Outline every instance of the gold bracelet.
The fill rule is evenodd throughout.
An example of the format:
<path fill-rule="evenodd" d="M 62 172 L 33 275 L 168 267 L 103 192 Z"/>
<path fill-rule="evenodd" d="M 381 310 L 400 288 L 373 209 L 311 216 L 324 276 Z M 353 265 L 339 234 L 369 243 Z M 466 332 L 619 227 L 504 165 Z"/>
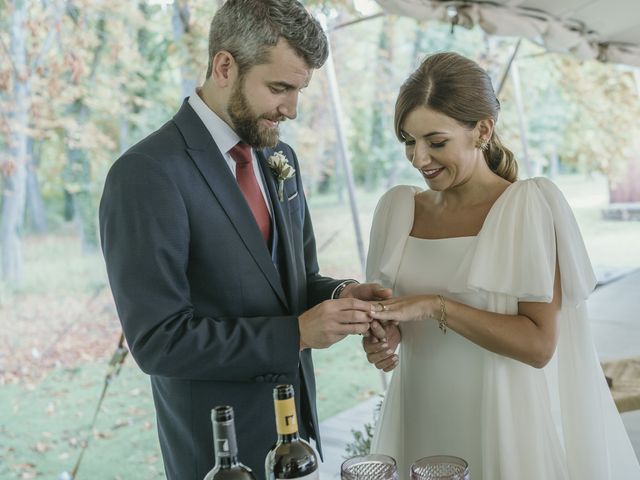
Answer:
<path fill-rule="evenodd" d="M 440 318 L 438 322 L 439 327 L 443 334 L 446 334 L 448 325 L 447 322 L 447 316 L 445 300 L 443 296 L 438 294 L 438 298 L 440 303 Z"/>

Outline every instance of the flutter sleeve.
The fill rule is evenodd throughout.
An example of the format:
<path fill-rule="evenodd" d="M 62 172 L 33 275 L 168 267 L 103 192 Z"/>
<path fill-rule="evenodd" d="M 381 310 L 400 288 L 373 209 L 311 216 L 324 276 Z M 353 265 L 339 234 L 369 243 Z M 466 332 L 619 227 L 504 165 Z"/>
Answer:
<path fill-rule="evenodd" d="M 562 305 L 558 321 L 558 341 L 554 358 L 542 369 L 535 369 L 510 358 L 486 351 L 482 402 L 484 478 L 518 478 L 522 480 L 536 480 L 542 478 L 600 479 L 639 478 L 640 470 L 631 445 L 602 373 L 590 329 L 585 302 L 595 286 L 596 280 L 575 218 L 565 198 L 552 182 L 541 177 L 513 183 L 493 205 L 473 246 L 465 257 L 452 285 L 454 290 L 480 290 L 488 293 L 488 309 L 497 313 L 516 314 L 519 301 L 548 302 L 552 300 L 556 261 L 560 266 Z"/>
<path fill-rule="evenodd" d="M 452 291 L 479 290 L 516 297 L 520 301 L 551 302 L 553 292 L 556 258 L 560 267 L 563 301 L 574 306 L 587 298 L 595 286 L 596 281 L 581 234 L 574 216 L 566 200 L 558 188 L 546 178 L 535 178 L 516 182 L 508 187 L 489 212 L 473 246 L 466 255 L 450 287 Z"/>
<path fill-rule="evenodd" d="M 370 235 L 370 239 L 366 265 L 366 277 L 368 282 L 377 282 L 385 287 L 394 289 L 395 281 L 405 244 L 412 227 L 415 207 L 414 200 L 415 194 L 420 191 L 417 187 L 401 185 L 392 188 L 382 196 L 375 210 Z"/>

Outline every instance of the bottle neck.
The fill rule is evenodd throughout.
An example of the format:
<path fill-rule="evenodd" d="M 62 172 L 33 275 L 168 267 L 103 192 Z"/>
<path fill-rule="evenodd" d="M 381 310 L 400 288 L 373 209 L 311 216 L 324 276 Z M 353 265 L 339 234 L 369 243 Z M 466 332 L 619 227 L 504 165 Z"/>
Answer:
<path fill-rule="evenodd" d="M 277 439 L 278 443 L 282 443 L 285 444 L 294 442 L 299 440 L 300 438 L 298 430 L 294 433 L 290 434 L 282 434 L 278 433 Z"/>
<path fill-rule="evenodd" d="M 239 464 L 237 455 L 232 457 L 220 456 L 220 454 L 217 454 L 217 465 L 220 470 L 228 470 L 237 467 Z"/>
<path fill-rule="evenodd" d="M 295 403 L 294 398 L 289 398 L 285 399 L 279 399 L 275 400 L 276 428 L 278 436 L 278 441 L 282 443 L 290 443 L 299 439 L 299 435 Z"/>
<path fill-rule="evenodd" d="M 213 426 L 214 440 L 214 445 L 216 457 L 216 464 L 222 469 L 228 469 L 238 465 L 238 452 L 235 429 L 233 420 L 225 422 L 214 422 Z"/>

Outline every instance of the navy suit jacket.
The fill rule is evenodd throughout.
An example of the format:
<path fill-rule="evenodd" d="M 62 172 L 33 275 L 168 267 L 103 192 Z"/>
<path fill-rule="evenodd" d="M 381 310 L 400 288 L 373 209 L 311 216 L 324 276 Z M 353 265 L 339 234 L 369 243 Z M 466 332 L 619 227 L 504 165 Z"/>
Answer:
<path fill-rule="evenodd" d="M 329 298 L 339 281 L 318 274 L 315 241 L 295 153 L 287 144 L 279 143 L 275 148 L 256 152 L 272 211 L 273 241 L 270 249 L 265 243 L 253 216 L 223 156 L 199 117 L 186 101 L 173 119 L 119 157 L 108 173 L 100 207 L 101 242 L 116 306 L 131 353 L 142 370 L 150 375 L 165 468 L 168 479 L 201 480 L 214 463 L 210 410 L 217 404 L 234 406 L 240 458 L 260 479 L 264 477 L 264 457 L 276 438 L 272 391 L 277 384 L 290 383 L 295 387 L 301 433 L 315 438 L 321 451 L 315 400 L 315 382 L 310 349 L 299 353 L 298 314 Z M 277 182 L 265 161 L 273 151 L 282 151 L 296 169 L 296 176 L 284 182 L 284 201 L 278 201 Z"/>

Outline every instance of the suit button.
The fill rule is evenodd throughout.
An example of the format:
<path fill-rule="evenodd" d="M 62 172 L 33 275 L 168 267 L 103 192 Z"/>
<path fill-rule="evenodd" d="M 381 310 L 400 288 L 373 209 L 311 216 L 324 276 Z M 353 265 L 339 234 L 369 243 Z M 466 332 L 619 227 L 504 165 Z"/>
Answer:
<path fill-rule="evenodd" d="M 278 375 L 277 374 L 275 382 L 282 384 L 283 383 L 287 383 L 288 381 L 287 376 L 285 375 Z"/>
<path fill-rule="evenodd" d="M 260 383 L 264 382 L 265 380 L 264 376 L 256 376 L 255 378 L 254 376 L 254 381 Z"/>

